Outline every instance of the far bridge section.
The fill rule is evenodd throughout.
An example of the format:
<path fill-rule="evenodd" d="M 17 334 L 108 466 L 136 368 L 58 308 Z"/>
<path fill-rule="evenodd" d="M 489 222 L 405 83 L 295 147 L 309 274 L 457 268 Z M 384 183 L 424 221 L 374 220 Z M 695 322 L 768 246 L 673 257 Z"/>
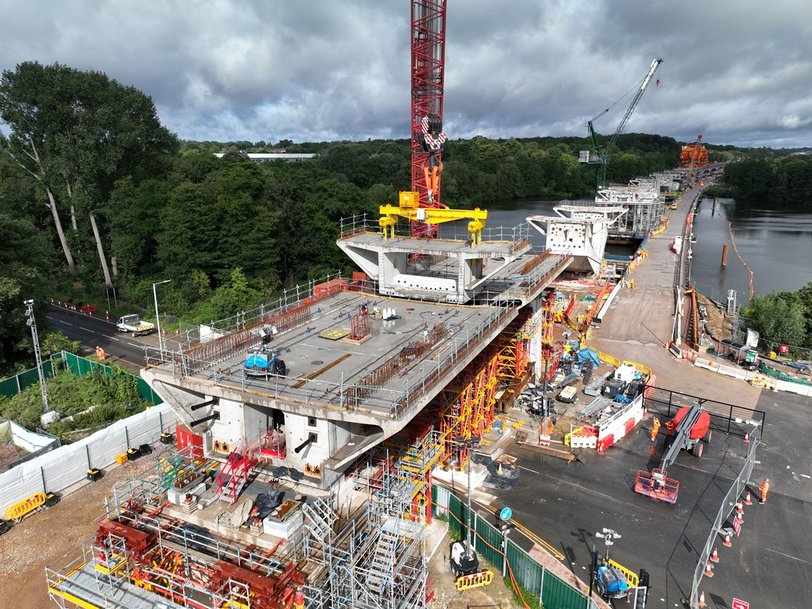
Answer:
<path fill-rule="evenodd" d="M 287 292 L 274 308 L 266 307 L 239 316 L 228 328 L 215 323 L 205 341 L 175 350 L 148 349 L 143 376 L 193 433 L 202 436 L 205 455 L 223 460 L 236 452 L 293 472 L 292 476 L 316 487 L 328 487 L 368 450 L 398 433 L 447 387 L 491 345 L 503 345 L 505 336 L 524 342 L 519 351 L 541 343 L 539 337 L 522 334 L 520 326 L 541 311 L 543 292 L 573 260 L 571 256 L 532 251 L 525 240 L 529 225 L 503 232 L 498 240 L 483 239 L 475 248 L 480 262 L 470 265 L 472 245 L 464 240 L 434 239 L 429 243 L 409 238 L 384 244 L 381 236 L 357 220 L 342 225 L 356 227 L 339 240 L 339 245 L 371 244 L 382 257 L 394 252 L 401 268 L 424 280 L 436 277 L 461 281 L 448 291 L 401 286 L 395 298 L 392 285 L 359 273 Z"/>

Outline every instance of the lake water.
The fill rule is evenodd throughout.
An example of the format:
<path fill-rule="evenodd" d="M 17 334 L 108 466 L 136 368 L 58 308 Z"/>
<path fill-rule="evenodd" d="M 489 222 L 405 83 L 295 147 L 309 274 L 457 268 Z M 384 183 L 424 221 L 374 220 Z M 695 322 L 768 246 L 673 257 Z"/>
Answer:
<path fill-rule="evenodd" d="M 732 223 L 733 234 L 739 252 L 754 273 L 755 294 L 764 294 L 774 291 L 796 291 L 812 280 L 812 211 L 767 210 L 726 199 L 719 199 L 714 213 L 711 199 L 704 199 L 699 208 L 694 223 L 694 233 L 698 240 L 693 246 L 692 278 L 700 292 L 717 301 L 726 302 L 728 288 L 737 290 L 737 299 L 740 306 L 748 301 L 748 275 L 731 246 L 726 269 L 720 266 L 722 245 L 729 242 L 728 222 Z M 512 227 L 524 222 L 527 216 L 537 214 L 553 215 L 553 208 L 560 201 L 526 201 L 490 205 L 486 227 Z M 543 245 L 544 237 L 532 229 L 531 242 L 535 245 Z"/>
<path fill-rule="evenodd" d="M 726 302 L 728 289 L 736 289 L 739 305 L 749 301 L 748 274 L 730 245 L 727 268 L 721 267 L 722 245 L 731 241 L 727 222 L 732 224 L 732 233 L 739 252 L 754 274 L 753 284 L 756 295 L 777 291 L 796 291 L 812 280 L 812 211 L 760 209 L 757 205 L 740 204 L 730 199 L 718 199 L 714 213 L 712 199 L 703 199 L 694 220 L 694 233 L 698 240 L 693 246 L 692 278 L 699 291 L 717 301 Z"/>

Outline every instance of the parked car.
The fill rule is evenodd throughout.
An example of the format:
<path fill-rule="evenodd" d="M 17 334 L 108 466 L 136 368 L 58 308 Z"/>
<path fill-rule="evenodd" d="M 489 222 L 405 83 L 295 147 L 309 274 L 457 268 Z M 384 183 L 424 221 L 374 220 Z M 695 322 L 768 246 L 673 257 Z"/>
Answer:
<path fill-rule="evenodd" d="M 812 366 L 806 362 L 787 362 L 786 365 L 794 369 L 798 374 L 807 375 L 812 374 Z"/>

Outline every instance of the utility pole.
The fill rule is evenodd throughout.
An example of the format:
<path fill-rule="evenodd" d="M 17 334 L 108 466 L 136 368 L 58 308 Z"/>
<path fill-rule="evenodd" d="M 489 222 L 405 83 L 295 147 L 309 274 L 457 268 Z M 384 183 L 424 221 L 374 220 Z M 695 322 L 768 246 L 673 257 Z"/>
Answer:
<path fill-rule="evenodd" d="M 37 370 L 42 397 L 43 409 L 43 413 L 49 413 L 49 408 L 48 395 L 42 365 L 41 353 L 33 307 L 34 307 L 34 299 L 30 299 L 23 301 L 26 308 L 26 323 L 31 329 Z"/>
<path fill-rule="evenodd" d="M 171 278 L 160 282 L 154 283 L 152 285 L 154 297 L 155 310 L 157 326 L 157 329 L 159 337 L 159 349 L 162 353 L 164 349 L 163 341 L 160 324 L 160 318 L 159 313 L 156 286 L 164 284 L 171 282 Z"/>
<path fill-rule="evenodd" d="M 480 437 L 475 437 L 467 438 L 459 437 L 457 441 L 469 449 L 469 453 L 467 457 L 467 510 L 466 557 L 469 560 L 473 558 L 472 535 L 471 536 L 472 525 L 471 484 L 471 460 L 470 449 L 480 442 Z"/>

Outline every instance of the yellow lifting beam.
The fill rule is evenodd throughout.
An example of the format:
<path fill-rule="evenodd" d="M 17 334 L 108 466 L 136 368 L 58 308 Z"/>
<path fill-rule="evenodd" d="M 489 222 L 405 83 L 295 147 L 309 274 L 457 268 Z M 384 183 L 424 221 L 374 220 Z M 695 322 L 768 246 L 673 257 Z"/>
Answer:
<path fill-rule="evenodd" d="M 380 217 L 379 224 L 383 229 L 384 240 L 395 237 L 395 227 L 400 217 L 429 224 L 438 224 L 455 221 L 467 218 L 471 220 L 468 224 L 468 230 L 471 236 L 472 248 L 480 243 L 488 212 L 477 208 L 473 210 L 458 210 L 446 208 L 419 208 L 418 203 L 418 192 L 402 191 L 399 195 L 399 206 L 381 205 L 379 209 Z"/>

